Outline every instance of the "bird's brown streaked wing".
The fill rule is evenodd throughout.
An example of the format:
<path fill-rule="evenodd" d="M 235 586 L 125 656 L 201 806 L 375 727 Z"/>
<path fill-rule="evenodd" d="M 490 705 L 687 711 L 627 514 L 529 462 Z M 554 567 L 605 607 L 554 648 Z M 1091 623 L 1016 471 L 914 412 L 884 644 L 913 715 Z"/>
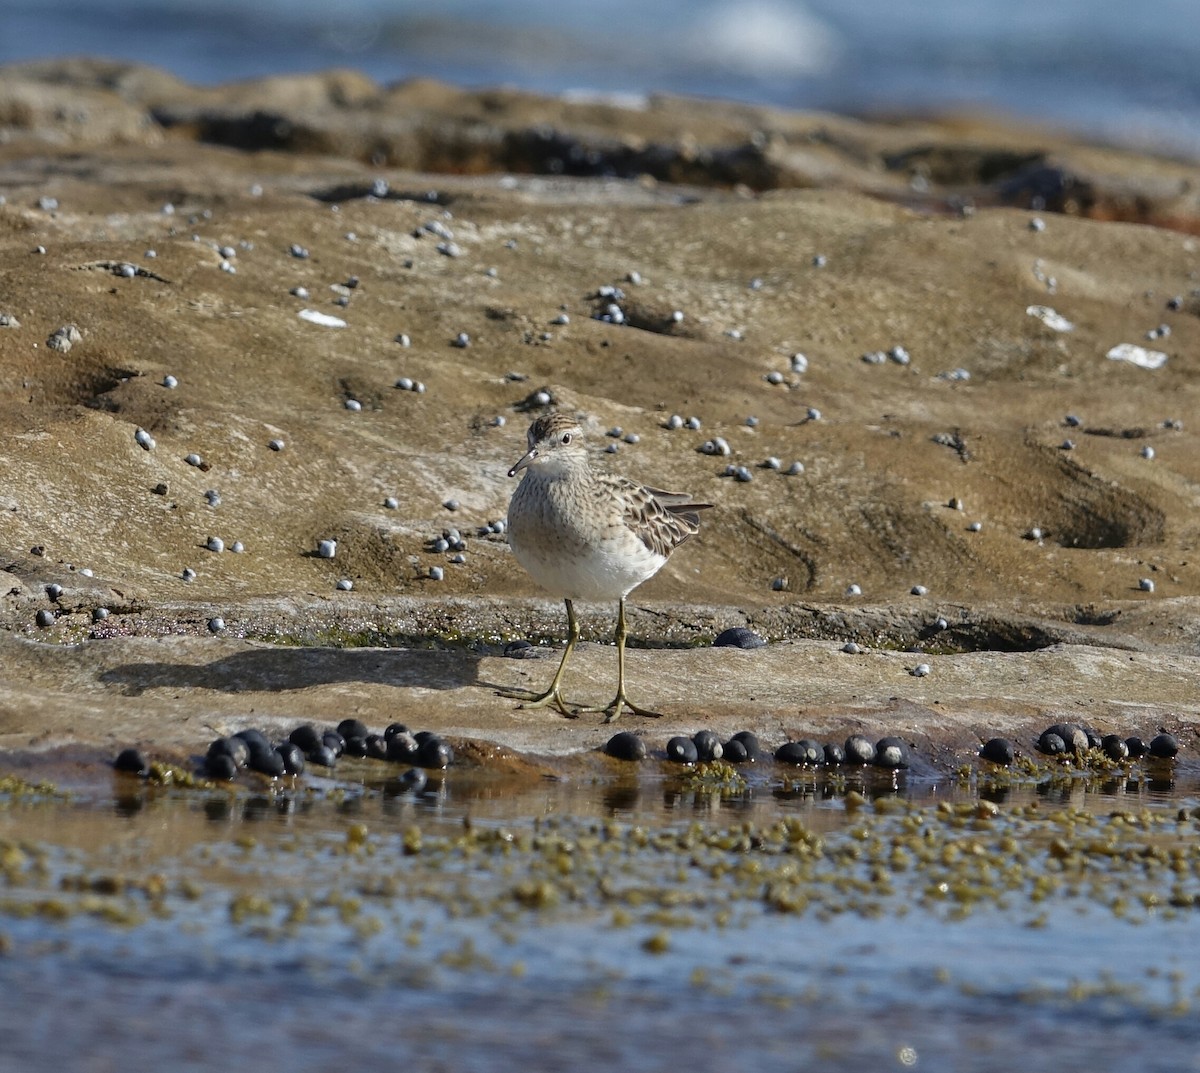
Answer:
<path fill-rule="evenodd" d="M 698 511 L 711 508 L 709 504 L 692 503 L 690 496 L 646 487 L 622 481 L 622 490 L 627 499 L 624 515 L 625 524 L 638 536 L 649 550 L 666 558 L 677 546 L 697 533 L 700 523 Z"/>

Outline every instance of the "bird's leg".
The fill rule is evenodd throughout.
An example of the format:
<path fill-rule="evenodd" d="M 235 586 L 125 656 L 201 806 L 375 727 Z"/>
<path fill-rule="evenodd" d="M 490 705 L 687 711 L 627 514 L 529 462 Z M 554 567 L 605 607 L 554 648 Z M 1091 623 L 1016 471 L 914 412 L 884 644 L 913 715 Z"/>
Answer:
<path fill-rule="evenodd" d="M 576 713 L 566 705 L 560 691 L 560 686 L 566 666 L 580 635 L 579 625 L 570 599 L 565 599 L 568 625 L 568 634 L 566 647 L 561 661 L 548 689 L 544 692 L 539 694 L 524 690 L 508 689 L 497 691 L 503 696 L 522 701 L 519 707 L 523 708 L 556 707 L 564 716 L 573 717 Z"/>
<path fill-rule="evenodd" d="M 619 718 L 623 707 L 628 708 L 633 714 L 645 717 L 660 717 L 661 713 L 639 707 L 630 701 L 625 693 L 624 674 L 625 643 L 627 636 L 627 629 L 625 613 L 625 600 L 623 596 L 619 602 L 615 639 L 617 647 L 618 663 L 618 691 L 612 702 L 605 707 L 589 707 L 576 709 L 581 712 L 588 711 L 602 711 L 606 713 L 605 722 L 613 722 Z"/>

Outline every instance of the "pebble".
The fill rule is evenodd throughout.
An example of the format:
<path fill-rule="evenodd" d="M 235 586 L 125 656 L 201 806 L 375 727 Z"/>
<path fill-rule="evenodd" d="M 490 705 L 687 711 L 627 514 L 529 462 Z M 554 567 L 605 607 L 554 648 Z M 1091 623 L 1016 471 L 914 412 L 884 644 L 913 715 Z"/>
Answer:
<path fill-rule="evenodd" d="M 742 649 L 752 649 L 765 646 L 766 642 L 760 635 L 745 627 L 730 627 L 718 634 L 713 643 L 713 647 L 734 647 Z"/>
<path fill-rule="evenodd" d="M 877 766 L 888 769 L 904 769 L 909 767 L 911 758 L 909 749 L 906 743 L 898 737 L 889 736 L 880 739 L 876 746 L 874 762 Z"/>
<path fill-rule="evenodd" d="M 698 762 L 699 754 L 695 741 L 685 736 L 675 736 L 668 740 L 666 747 L 667 759 L 673 762 L 685 764 L 692 764 Z"/>
<path fill-rule="evenodd" d="M 986 742 L 981 749 L 980 756 L 984 759 L 1000 765 L 1007 766 L 1011 764 L 1015 757 L 1015 750 L 1012 742 L 1007 739 L 996 737 Z"/>
<path fill-rule="evenodd" d="M 629 761 L 640 761 L 646 758 L 647 749 L 643 739 L 635 733 L 627 731 L 622 731 L 612 736 L 604 746 L 604 752 L 615 759 Z"/>
<path fill-rule="evenodd" d="M 1180 748 L 1177 738 L 1173 735 L 1165 732 L 1157 735 L 1150 741 L 1148 748 L 1149 755 L 1156 758 L 1175 758 Z"/>
<path fill-rule="evenodd" d="M 144 754 L 138 749 L 131 746 L 120 751 L 113 762 L 116 770 L 128 773 L 143 775 L 148 773 L 149 765 Z"/>
<path fill-rule="evenodd" d="M 723 746 L 718 737 L 714 732 L 707 730 L 702 730 L 693 735 L 692 740 L 696 747 L 698 760 L 707 762 L 721 759 L 723 755 Z"/>

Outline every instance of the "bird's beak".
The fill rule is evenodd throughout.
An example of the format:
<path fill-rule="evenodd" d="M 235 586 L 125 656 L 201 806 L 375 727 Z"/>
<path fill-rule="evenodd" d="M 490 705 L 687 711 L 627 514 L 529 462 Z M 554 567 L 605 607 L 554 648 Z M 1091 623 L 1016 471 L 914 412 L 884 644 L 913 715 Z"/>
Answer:
<path fill-rule="evenodd" d="M 514 477 L 520 472 L 529 466 L 538 453 L 535 447 L 529 450 L 507 473 L 510 478 Z"/>

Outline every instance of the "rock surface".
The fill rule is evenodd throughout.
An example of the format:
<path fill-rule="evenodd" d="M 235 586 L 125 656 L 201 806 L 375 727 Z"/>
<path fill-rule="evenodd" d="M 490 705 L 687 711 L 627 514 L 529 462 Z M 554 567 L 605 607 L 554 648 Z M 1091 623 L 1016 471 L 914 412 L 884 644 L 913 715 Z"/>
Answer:
<path fill-rule="evenodd" d="M 668 713 L 650 729 L 665 738 L 709 725 L 817 734 L 855 728 L 934 737 L 956 749 L 1062 718 L 1150 738 L 1162 724 L 1191 746 L 1200 712 L 1200 248 L 1199 169 L 976 121 L 884 123 L 658 98 L 637 110 L 419 83 L 383 88 L 347 71 L 197 90 L 150 69 L 81 61 L 0 69 L 0 650 L 0 742 L 10 747 L 63 740 L 193 743 L 256 718 L 399 719 L 547 753 L 594 747 L 610 734 L 595 721 L 515 710 L 493 687 L 545 684 L 552 661 L 499 659 L 504 640 L 561 638 L 563 613 L 519 569 L 490 523 L 503 518 L 538 391 L 585 418 L 598 451 L 615 425 L 639 438 L 598 462 L 713 503 L 701 534 L 632 598 L 631 631 L 641 644 L 705 645 L 725 627 L 747 625 L 776 643 L 754 652 L 702 648 L 630 652 L 631 692 Z M 567 692 L 605 700 L 615 684 L 612 650 L 585 645 Z M 1120 342 L 1167 355 L 1156 370 L 1105 357 Z M 585 637 L 606 638 L 613 608 L 585 608 Z M 453 527 L 466 544 L 461 564 L 433 543 Z M 667 428 L 671 414 L 700 417 L 700 430 Z M 715 435 L 729 442 L 729 458 L 699 451 Z M 456 643 L 445 652 L 411 647 L 429 637 Z M 749 483 L 721 476 L 729 463 L 748 467 Z M 625 324 L 595 319 L 615 303 Z"/>

